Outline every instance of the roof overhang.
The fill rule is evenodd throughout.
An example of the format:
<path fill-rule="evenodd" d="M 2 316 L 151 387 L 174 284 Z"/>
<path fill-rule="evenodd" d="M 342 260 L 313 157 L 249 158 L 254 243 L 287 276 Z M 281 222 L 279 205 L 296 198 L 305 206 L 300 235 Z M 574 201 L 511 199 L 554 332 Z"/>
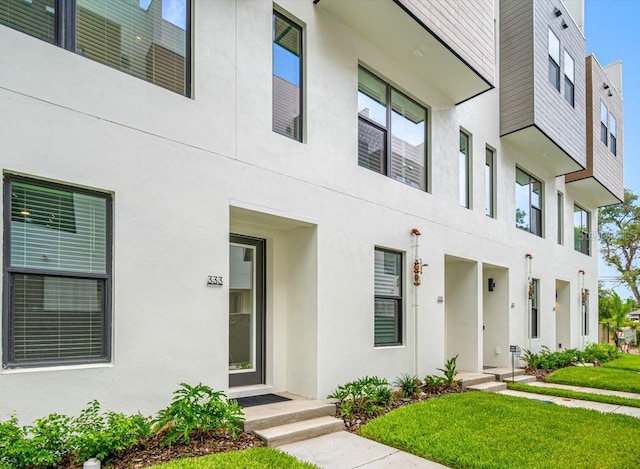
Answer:
<path fill-rule="evenodd" d="M 617 197 L 595 178 L 591 176 L 580 179 L 565 182 L 574 191 L 578 191 L 582 194 L 584 194 L 584 198 L 590 201 L 594 206 L 601 207 L 622 203 L 623 201 Z"/>

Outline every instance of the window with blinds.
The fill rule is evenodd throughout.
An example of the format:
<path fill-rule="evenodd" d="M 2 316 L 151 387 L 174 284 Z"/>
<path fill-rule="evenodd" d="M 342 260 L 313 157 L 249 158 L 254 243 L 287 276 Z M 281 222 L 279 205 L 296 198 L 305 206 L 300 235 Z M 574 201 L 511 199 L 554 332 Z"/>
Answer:
<path fill-rule="evenodd" d="M 106 195 L 12 177 L 5 179 L 5 205 L 9 246 L 9 258 L 5 265 L 5 275 L 8 310 L 4 310 L 4 367 L 36 366 L 109 361 L 110 352 L 109 305 L 110 269 L 110 256 L 109 241 L 111 199 Z"/>
<path fill-rule="evenodd" d="M 374 282 L 375 299 L 374 314 L 374 342 L 375 346 L 401 345 L 402 341 L 402 281 L 402 254 L 398 252 L 376 248 L 375 253 Z"/>
<path fill-rule="evenodd" d="M 302 141 L 302 65 L 302 28 L 295 23 L 279 13 L 273 12 L 273 46 L 272 50 L 273 66 L 273 84 L 272 123 L 273 131 L 298 141 Z"/>
<path fill-rule="evenodd" d="M 0 0 L 0 23 L 77 53 L 81 55 L 185 96 L 190 96 L 190 0 L 138 0 L 126 1 L 94 0 Z"/>

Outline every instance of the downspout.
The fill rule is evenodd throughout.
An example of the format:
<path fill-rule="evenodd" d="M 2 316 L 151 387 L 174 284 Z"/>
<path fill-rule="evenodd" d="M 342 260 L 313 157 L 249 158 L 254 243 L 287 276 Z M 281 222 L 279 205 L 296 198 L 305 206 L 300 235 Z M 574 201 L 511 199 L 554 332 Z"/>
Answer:
<path fill-rule="evenodd" d="M 532 332 L 531 328 L 532 310 L 532 298 L 533 294 L 532 273 L 532 262 L 533 256 L 527 252 L 526 256 L 527 284 L 528 288 L 527 299 L 527 332 L 528 350 L 531 350 L 532 345 L 531 338 Z"/>
<path fill-rule="evenodd" d="M 581 319 L 580 323 L 581 325 L 580 332 L 580 338 L 581 350 L 584 350 L 584 332 L 586 328 L 585 320 L 587 319 L 585 316 L 586 298 L 584 284 L 585 271 L 580 269 L 578 273 L 579 275 L 580 303 L 580 315 Z"/>
<path fill-rule="evenodd" d="M 419 335 L 418 328 L 418 288 L 421 284 L 421 276 L 423 269 L 422 259 L 419 256 L 419 237 L 421 234 L 417 228 L 413 228 L 411 232 L 413 236 L 413 255 L 414 259 L 413 266 L 413 281 L 414 289 L 413 287 L 414 299 L 413 303 L 414 311 L 414 356 L 413 371 L 414 375 L 418 375 L 418 339 Z"/>

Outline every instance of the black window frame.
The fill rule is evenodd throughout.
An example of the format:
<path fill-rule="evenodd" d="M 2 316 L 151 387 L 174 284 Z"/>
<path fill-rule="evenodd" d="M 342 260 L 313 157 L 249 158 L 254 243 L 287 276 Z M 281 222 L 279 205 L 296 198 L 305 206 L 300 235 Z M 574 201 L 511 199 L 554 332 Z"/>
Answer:
<path fill-rule="evenodd" d="M 471 169 L 472 165 L 471 161 L 472 155 L 472 135 L 468 132 L 460 128 L 459 135 L 459 172 L 460 170 L 459 179 L 460 186 L 459 189 L 459 204 L 466 209 L 472 209 L 472 192 Z M 466 139 L 466 152 L 463 152 L 463 147 L 462 143 L 463 139 Z M 464 162 L 460 159 L 464 156 Z"/>
<path fill-rule="evenodd" d="M 581 306 L 582 332 L 581 330 L 583 336 L 588 336 L 590 331 L 589 322 L 589 289 L 583 289 L 581 293 Z"/>
<path fill-rule="evenodd" d="M 112 355 L 112 278 L 113 202 L 111 193 L 87 189 L 64 183 L 56 183 L 44 180 L 12 174 L 4 174 L 3 183 L 4 206 L 3 211 L 3 278 L 2 313 L 2 369 L 29 368 L 110 363 Z M 84 272 L 52 270 L 24 267 L 11 267 L 11 256 L 12 182 L 19 182 L 42 187 L 62 190 L 104 198 L 106 205 L 105 262 L 106 270 L 105 274 Z M 102 353 L 100 357 L 88 358 L 33 360 L 17 360 L 13 358 L 14 353 L 11 349 L 12 338 L 11 321 L 12 314 L 13 282 L 14 275 L 27 275 L 62 278 L 99 280 L 103 280 L 102 317 Z"/>
<path fill-rule="evenodd" d="M 519 171 L 528 177 L 529 196 L 529 200 L 528 204 L 529 208 L 529 213 L 528 228 L 521 227 L 516 224 L 517 228 L 528 232 L 543 238 L 544 210 L 545 201 L 544 198 L 544 186 L 541 180 L 536 178 L 526 171 L 516 166 L 516 173 L 515 184 L 518 185 L 517 178 L 517 172 Z M 538 183 L 540 187 L 540 206 L 538 207 L 533 204 L 533 191 L 534 183 Z M 536 219 L 539 222 L 535 224 L 532 221 L 534 218 L 534 214 L 537 214 Z M 538 231 L 534 230 L 534 226 L 538 226 Z M 516 213 L 518 208 L 516 205 Z"/>
<path fill-rule="evenodd" d="M 531 339 L 540 339 L 540 317 L 539 313 L 540 309 L 539 304 L 540 280 L 536 278 L 532 278 L 531 280 L 529 296 L 530 302 L 530 307 L 531 311 L 529 337 Z"/>
<path fill-rule="evenodd" d="M 276 17 L 285 22 L 290 24 L 290 26 L 298 30 L 300 39 L 300 57 L 299 72 L 300 76 L 299 95 L 300 110 L 298 116 L 298 124 L 295 136 L 284 134 L 273 129 L 274 118 L 273 111 L 275 109 L 274 104 L 275 97 L 272 91 L 272 131 L 278 134 L 299 142 L 304 143 L 304 133 L 306 129 L 305 114 L 306 107 L 304 101 L 305 78 L 304 73 L 305 49 L 305 28 L 289 16 L 279 10 L 273 9 L 272 12 L 273 25 L 272 29 L 272 48 L 276 38 L 274 37 L 275 19 Z M 272 83 L 275 75 L 273 68 L 274 66 L 274 57 L 272 57 Z"/>
<path fill-rule="evenodd" d="M 558 190 L 557 195 L 557 244 L 564 245 L 564 194 Z"/>
<path fill-rule="evenodd" d="M 358 157 L 358 165 L 392 179 L 392 140 L 393 136 L 392 121 L 392 113 L 393 109 L 392 100 L 392 95 L 394 92 L 423 109 L 425 113 L 424 138 L 423 163 L 424 173 L 424 180 L 419 182 L 425 187 L 416 188 L 425 192 L 429 192 L 429 168 L 428 164 L 429 126 L 430 119 L 429 112 L 429 108 L 389 83 L 389 81 L 383 78 L 365 66 L 359 64 L 358 71 L 362 70 L 381 82 L 385 85 L 386 107 L 386 125 L 382 126 L 381 124 L 358 113 L 358 128 L 360 128 L 360 122 L 383 133 L 385 141 L 382 172 L 361 164 L 359 155 Z M 415 187 L 403 181 L 399 181 L 410 187 Z M 358 130 L 358 138 L 360 146 L 359 134 L 360 130 Z"/>
<path fill-rule="evenodd" d="M 556 90 L 559 91 L 561 87 L 560 82 L 560 53 L 561 51 L 560 40 L 550 27 L 549 30 L 549 35 L 553 35 L 557 39 L 558 43 L 558 61 L 556 61 L 551 54 L 551 44 L 549 40 L 550 36 L 548 36 L 548 68 L 549 66 L 548 75 L 549 81 Z"/>
<path fill-rule="evenodd" d="M 574 203 L 574 250 L 586 255 L 590 255 L 590 241 L 591 219 L 591 213 L 578 204 Z M 580 213 L 580 225 L 576 226 L 575 218 L 577 213 Z"/>
<path fill-rule="evenodd" d="M 492 218 L 496 218 L 496 212 L 495 208 L 496 202 L 496 190 L 495 192 L 496 184 L 496 151 L 492 148 L 486 145 L 485 154 L 485 183 L 488 187 L 485 187 L 485 205 L 486 203 L 485 212 L 486 216 Z"/>
<path fill-rule="evenodd" d="M 386 300 L 392 300 L 395 305 L 395 317 L 398 341 L 390 342 L 376 342 L 375 323 L 375 305 L 374 308 L 374 347 L 378 348 L 385 347 L 399 346 L 403 345 L 403 322 L 404 300 L 404 253 L 400 251 L 375 246 L 374 255 L 375 257 L 375 251 L 396 255 L 399 257 L 400 269 L 400 273 L 399 280 L 400 284 L 399 289 L 399 295 L 380 295 L 375 293 L 375 286 L 374 289 L 374 302 L 379 299 Z M 374 266 L 374 284 L 376 274 Z"/>
<path fill-rule="evenodd" d="M 564 50 L 564 64 L 563 68 L 564 82 L 564 96 L 566 101 L 573 107 L 575 107 L 575 61 L 565 48 Z M 573 77 L 569 77 L 567 74 L 567 56 L 573 64 Z"/>
<path fill-rule="evenodd" d="M 604 145 L 608 147 L 608 143 L 609 127 L 608 120 L 609 112 L 608 108 L 604 102 L 600 101 L 601 106 L 600 107 L 600 140 Z M 603 122 L 603 113 L 605 117 L 606 122 Z"/>
<path fill-rule="evenodd" d="M 55 40 L 52 44 L 79 55 L 76 49 L 77 17 L 77 0 L 55 0 L 55 10 L 54 14 L 55 22 Z M 185 59 L 185 94 L 180 93 L 131 74 L 102 62 L 96 62 L 142 80 L 146 82 L 191 99 L 192 92 L 192 0 L 183 0 L 186 2 Z"/>
<path fill-rule="evenodd" d="M 610 142 L 609 146 L 611 153 L 615 156 L 617 156 L 617 120 L 613 114 L 609 113 L 609 138 Z"/>

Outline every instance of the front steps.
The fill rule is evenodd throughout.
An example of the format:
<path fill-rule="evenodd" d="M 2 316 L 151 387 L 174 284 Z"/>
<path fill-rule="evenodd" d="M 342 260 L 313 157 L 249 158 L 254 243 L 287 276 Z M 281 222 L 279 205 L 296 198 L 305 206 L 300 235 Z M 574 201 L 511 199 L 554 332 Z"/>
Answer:
<path fill-rule="evenodd" d="M 488 368 L 483 373 L 463 372 L 458 372 L 455 379 L 461 381 L 463 388 L 480 391 L 492 392 L 504 391 L 507 387 L 506 383 L 512 381 L 512 371 L 508 368 Z M 526 383 L 536 381 L 535 377 L 529 375 L 525 375 L 524 369 L 515 369 L 513 382 Z"/>
<path fill-rule="evenodd" d="M 292 400 L 271 404 L 244 408 L 245 419 L 243 429 L 254 433 L 270 447 L 274 447 L 323 435 L 345 429 L 343 420 L 335 418 L 336 408 L 334 404 L 292 395 L 285 395 Z"/>

